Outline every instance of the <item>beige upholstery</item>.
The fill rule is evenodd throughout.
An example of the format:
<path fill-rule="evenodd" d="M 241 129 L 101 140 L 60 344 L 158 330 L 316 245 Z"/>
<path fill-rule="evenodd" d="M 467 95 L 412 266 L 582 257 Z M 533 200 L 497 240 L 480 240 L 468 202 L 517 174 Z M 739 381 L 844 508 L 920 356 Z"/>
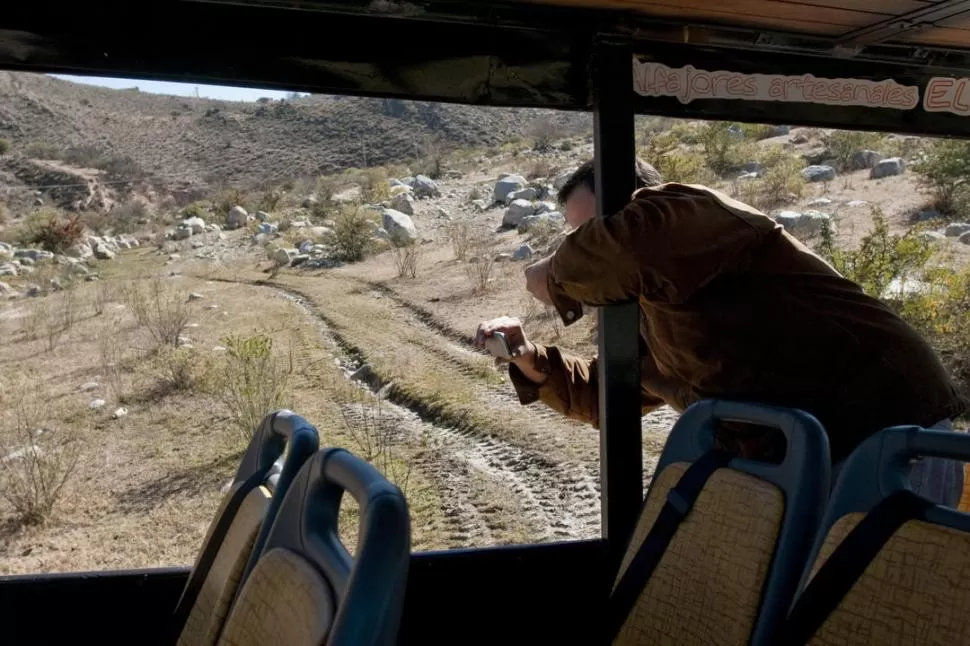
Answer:
<path fill-rule="evenodd" d="M 970 643 L 970 534 L 924 521 L 908 521 L 891 538 L 808 643 L 814 646 L 830 645 L 835 646 L 869 645 L 888 646 L 953 645 Z M 812 577 L 852 529 L 861 521 L 863 514 L 855 513 L 842 517 L 833 525 L 813 566 Z"/>
<path fill-rule="evenodd" d="M 290 646 L 316 646 L 324 644 L 334 616 L 335 608 L 329 586 L 315 567 L 298 554 L 283 548 L 276 548 L 264 554 L 243 585 L 239 598 L 230 615 L 219 644 L 226 646 L 268 646 L 274 644 Z"/>
<path fill-rule="evenodd" d="M 720 469 L 712 475 L 699 495 L 690 514 L 681 524 L 614 643 L 626 646 L 636 644 L 665 644 L 746 645 L 753 630 L 761 597 L 784 514 L 784 499 L 780 488 L 753 476 L 729 469 Z M 676 484 L 689 465 L 685 462 L 667 466 L 656 478 L 646 506 L 639 520 L 631 546 L 621 563 L 621 577 L 655 521 L 670 489 Z"/>
<path fill-rule="evenodd" d="M 209 646 L 215 644 L 263 520 L 269 507 L 271 493 L 264 485 L 253 489 L 242 501 L 222 543 L 188 617 L 178 642 L 178 646 Z M 225 498 L 207 534 L 205 544 L 209 541 L 214 527 L 224 510 L 224 506 L 231 496 L 232 491 Z"/>

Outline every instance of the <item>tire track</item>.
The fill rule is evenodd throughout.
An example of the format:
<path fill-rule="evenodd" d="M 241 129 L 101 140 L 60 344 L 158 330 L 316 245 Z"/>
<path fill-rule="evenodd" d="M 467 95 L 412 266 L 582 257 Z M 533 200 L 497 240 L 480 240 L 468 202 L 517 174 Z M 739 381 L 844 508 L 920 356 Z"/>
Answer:
<path fill-rule="evenodd" d="M 412 315 L 409 319 L 435 334 L 453 342 L 441 347 L 430 343 L 421 345 L 425 349 L 467 376 L 474 378 L 476 374 L 467 374 L 474 371 L 462 370 L 467 364 L 447 351 L 447 346 L 459 352 L 483 356 L 491 356 L 486 352 L 475 347 L 471 338 L 438 317 L 433 313 L 403 296 L 391 287 L 381 282 L 357 278 L 352 278 L 358 283 L 391 300 Z M 644 492 L 652 479 L 660 453 L 666 440 L 667 434 L 679 415 L 667 406 L 643 416 L 642 420 L 644 471 Z M 572 426 L 582 431 L 588 430 L 584 424 L 567 418 L 547 407 L 541 406 L 530 410 L 530 416 L 551 423 L 564 426 Z M 487 388 L 489 397 L 499 397 L 514 402 L 518 407 L 519 401 L 514 391 L 508 388 L 496 388 L 476 382 L 478 389 Z M 599 469 L 589 468 L 589 475 L 595 479 L 597 493 L 599 489 Z M 532 434 L 530 439 L 538 439 L 538 434 Z"/>
<path fill-rule="evenodd" d="M 470 540 L 493 542 L 496 534 L 511 520 L 495 504 L 495 500 L 482 499 L 472 487 L 471 479 L 464 474 L 469 470 L 484 476 L 497 487 L 507 490 L 521 509 L 521 520 L 528 524 L 531 540 L 582 539 L 596 537 L 600 531 L 599 473 L 580 462 L 558 462 L 535 449 L 519 447 L 467 425 L 449 426 L 439 424 L 435 413 L 422 404 L 402 397 L 391 384 L 385 384 L 371 371 L 358 372 L 367 362 L 365 353 L 340 333 L 339 328 L 305 295 L 292 287 L 223 279 L 227 282 L 241 282 L 273 291 L 296 304 L 314 325 L 330 351 L 340 362 L 348 379 L 356 373 L 372 396 L 381 398 L 389 414 L 409 429 L 413 440 L 427 443 L 429 447 L 417 461 L 419 468 L 441 488 L 446 498 L 445 512 L 448 539 L 455 544 L 467 546 Z"/>

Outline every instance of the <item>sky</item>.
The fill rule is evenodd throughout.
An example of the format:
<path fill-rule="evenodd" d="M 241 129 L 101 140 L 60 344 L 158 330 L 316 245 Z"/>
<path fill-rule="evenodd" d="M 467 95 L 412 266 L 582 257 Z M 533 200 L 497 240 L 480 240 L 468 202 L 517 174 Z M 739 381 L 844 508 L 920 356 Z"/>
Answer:
<path fill-rule="evenodd" d="M 284 91 L 243 88 L 224 86 L 182 83 L 137 79 L 99 77 L 52 74 L 53 77 L 75 82 L 117 89 L 122 89 L 138 87 L 141 92 L 182 96 L 196 96 L 196 88 L 200 97 L 234 101 L 255 101 L 262 96 L 277 99 L 285 97 L 288 93 Z"/>

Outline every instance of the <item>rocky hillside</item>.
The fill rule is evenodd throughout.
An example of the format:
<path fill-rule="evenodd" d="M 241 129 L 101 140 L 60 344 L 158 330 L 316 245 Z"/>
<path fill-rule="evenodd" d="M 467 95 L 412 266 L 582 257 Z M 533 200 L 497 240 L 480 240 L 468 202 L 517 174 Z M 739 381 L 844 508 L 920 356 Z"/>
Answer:
<path fill-rule="evenodd" d="M 66 150 L 74 150 L 77 165 L 100 156 L 100 166 L 113 166 L 119 179 L 147 172 L 157 185 L 176 187 L 202 182 L 209 184 L 256 185 L 352 167 L 371 166 L 425 157 L 435 150 L 495 145 L 540 129 L 582 130 L 591 127 L 589 115 L 530 110 L 500 109 L 377 99 L 318 96 L 247 103 L 147 94 L 134 90 L 115 90 L 73 83 L 42 75 L 0 72 L 0 138 L 13 142 L 12 156 L 63 159 Z M 8 180 L 12 171 L 0 160 L 0 171 Z"/>

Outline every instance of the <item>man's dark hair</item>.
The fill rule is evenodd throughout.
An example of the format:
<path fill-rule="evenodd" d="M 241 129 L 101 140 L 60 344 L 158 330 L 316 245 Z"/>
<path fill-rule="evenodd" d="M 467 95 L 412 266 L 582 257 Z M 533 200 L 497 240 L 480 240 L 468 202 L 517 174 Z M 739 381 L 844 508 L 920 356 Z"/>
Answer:
<path fill-rule="evenodd" d="M 558 197 L 560 204 L 564 203 L 579 186 L 586 186 L 590 192 L 595 192 L 595 167 L 594 160 L 589 160 L 582 164 L 559 190 Z M 663 184 L 662 176 L 653 166 L 637 158 L 636 163 L 636 189 Z"/>

